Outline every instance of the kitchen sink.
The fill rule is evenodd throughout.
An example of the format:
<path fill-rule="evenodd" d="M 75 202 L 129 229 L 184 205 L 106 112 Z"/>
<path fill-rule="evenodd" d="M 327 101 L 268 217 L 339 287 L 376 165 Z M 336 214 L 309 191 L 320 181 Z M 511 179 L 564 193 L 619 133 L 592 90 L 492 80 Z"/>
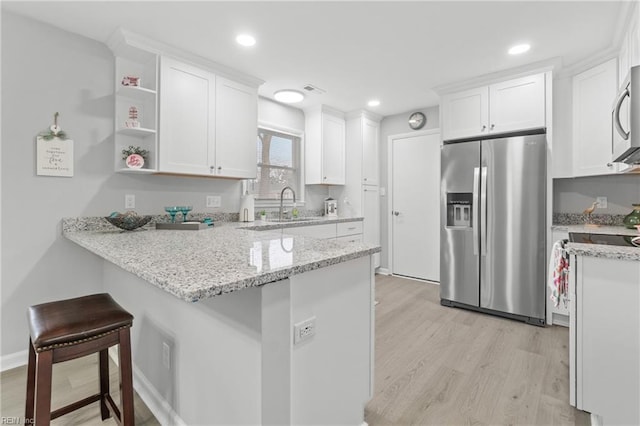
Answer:
<path fill-rule="evenodd" d="M 318 220 L 318 218 L 292 218 L 290 219 L 275 219 L 269 220 L 266 222 L 285 223 L 306 222 L 311 221 Z"/>

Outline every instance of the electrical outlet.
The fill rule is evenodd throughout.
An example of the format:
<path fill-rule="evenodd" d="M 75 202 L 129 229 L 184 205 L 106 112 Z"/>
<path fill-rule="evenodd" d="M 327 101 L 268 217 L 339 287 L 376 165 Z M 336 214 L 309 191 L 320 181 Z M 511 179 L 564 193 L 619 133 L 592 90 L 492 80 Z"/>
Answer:
<path fill-rule="evenodd" d="M 314 336 L 316 331 L 316 317 L 312 317 L 304 321 L 298 323 L 294 325 L 294 344 L 297 344 Z"/>
<path fill-rule="evenodd" d="M 596 200 L 598 204 L 597 207 L 600 208 L 607 208 L 608 203 L 607 201 L 607 197 L 597 197 Z"/>
<path fill-rule="evenodd" d="M 171 369 L 171 352 L 170 347 L 166 342 L 162 342 L 162 362 L 163 366 L 167 369 Z"/>
<path fill-rule="evenodd" d="M 206 196 L 206 207 L 209 208 L 216 208 L 221 207 L 221 196 Z"/>
<path fill-rule="evenodd" d="M 125 197 L 125 209 L 134 209 L 135 207 L 135 195 L 133 194 L 126 194 Z"/>

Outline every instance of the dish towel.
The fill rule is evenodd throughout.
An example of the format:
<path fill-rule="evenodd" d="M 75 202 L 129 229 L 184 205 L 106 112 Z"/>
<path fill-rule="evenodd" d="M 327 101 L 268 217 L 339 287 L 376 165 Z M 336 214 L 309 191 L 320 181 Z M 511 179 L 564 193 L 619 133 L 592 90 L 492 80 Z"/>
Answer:
<path fill-rule="evenodd" d="M 565 249 L 566 240 L 560 240 L 555 242 L 552 248 L 549 265 L 549 270 L 548 285 L 551 291 L 550 299 L 554 302 L 554 306 L 558 307 L 562 299 L 566 305 L 568 299 L 569 281 L 569 256 Z"/>

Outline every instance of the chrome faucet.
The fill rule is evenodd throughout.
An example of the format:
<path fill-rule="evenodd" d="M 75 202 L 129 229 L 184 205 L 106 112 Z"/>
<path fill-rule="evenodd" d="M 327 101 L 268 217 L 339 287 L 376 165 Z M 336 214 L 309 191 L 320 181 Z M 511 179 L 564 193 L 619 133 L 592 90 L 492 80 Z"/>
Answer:
<path fill-rule="evenodd" d="M 280 196 L 280 203 L 279 216 L 279 220 L 282 221 L 283 219 L 283 198 L 284 192 L 288 189 L 290 190 L 293 196 L 293 202 L 295 205 L 296 201 L 296 197 L 295 192 L 290 186 L 287 186 L 282 189 Z"/>

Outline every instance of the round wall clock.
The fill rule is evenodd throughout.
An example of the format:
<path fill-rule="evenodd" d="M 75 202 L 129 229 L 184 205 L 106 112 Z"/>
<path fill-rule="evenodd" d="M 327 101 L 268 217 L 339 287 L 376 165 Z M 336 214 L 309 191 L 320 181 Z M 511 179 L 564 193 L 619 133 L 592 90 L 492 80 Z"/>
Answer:
<path fill-rule="evenodd" d="M 425 125 L 427 121 L 426 117 L 423 113 L 419 112 L 415 112 L 411 114 L 409 118 L 408 123 L 411 129 L 416 130 L 417 130 L 421 129 Z"/>

